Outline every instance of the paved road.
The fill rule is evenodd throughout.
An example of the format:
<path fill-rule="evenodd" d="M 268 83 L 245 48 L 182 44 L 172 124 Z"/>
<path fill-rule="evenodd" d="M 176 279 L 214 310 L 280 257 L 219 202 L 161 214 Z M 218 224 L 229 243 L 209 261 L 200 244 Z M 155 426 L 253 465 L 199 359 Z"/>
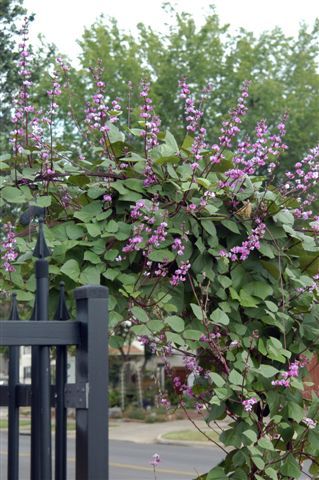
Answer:
<path fill-rule="evenodd" d="M 161 459 L 161 463 L 157 470 L 157 480 L 190 480 L 196 477 L 196 472 L 201 473 L 208 471 L 211 466 L 219 462 L 222 457 L 219 451 L 211 447 L 188 447 L 171 445 L 155 444 L 138 444 L 130 442 L 110 440 L 110 480 L 154 480 L 153 470 L 149 463 L 152 456 L 155 452 L 160 454 Z M 29 480 L 29 453 L 30 437 L 26 435 L 20 436 L 20 471 L 19 480 Z M 6 432 L 0 432 L 0 450 L 1 454 L 0 469 L 0 476 L 1 480 L 6 480 Z M 68 480 L 73 480 L 75 477 L 75 467 L 74 438 L 68 438 Z M 89 479 L 92 480 L 101 480 L 99 479 Z"/>
<path fill-rule="evenodd" d="M 196 478 L 196 473 L 203 473 L 209 470 L 212 466 L 217 464 L 222 458 L 222 453 L 217 448 L 200 446 L 196 447 L 156 444 L 144 444 L 125 441 L 110 440 L 110 480 L 154 480 L 153 470 L 149 463 L 151 458 L 154 453 L 158 453 L 161 458 L 161 463 L 157 470 L 157 480 L 190 480 Z M 30 435 L 21 435 L 20 440 L 20 471 L 19 480 L 29 480 L 29 463 Z M 0 480 L 6 480 L 7 476 L 6 469 L 6 456 L 7 436 L 6 432 L 0 432 Z M 68 438 L 68 480 L 74 480 L 75 476 L 75 443 L 74 438 Z M 309 479 L 309 477 L 303 476 L 299 480 Z M 87 479 L 90 480 L 102 480 L 100 479 Z"/>

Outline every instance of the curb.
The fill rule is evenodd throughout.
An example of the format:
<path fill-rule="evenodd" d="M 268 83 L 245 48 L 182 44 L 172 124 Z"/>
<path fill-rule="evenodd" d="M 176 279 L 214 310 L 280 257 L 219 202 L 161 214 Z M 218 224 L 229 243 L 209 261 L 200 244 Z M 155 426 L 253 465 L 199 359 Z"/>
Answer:
<path fill-rule="evenodd" d="M 176 440 L 172 440 L 164 438 L 163 439 L 163 435 L 160 435 L 156 437 L 156 443 L 161 444 L 174 445 L 181 446 L 194 447 L 192 446 L 201 447 L 210 447 L 215 449 L 219 449 L 216 445 L 211 442 L 207 441 L 196 441 Z"/>

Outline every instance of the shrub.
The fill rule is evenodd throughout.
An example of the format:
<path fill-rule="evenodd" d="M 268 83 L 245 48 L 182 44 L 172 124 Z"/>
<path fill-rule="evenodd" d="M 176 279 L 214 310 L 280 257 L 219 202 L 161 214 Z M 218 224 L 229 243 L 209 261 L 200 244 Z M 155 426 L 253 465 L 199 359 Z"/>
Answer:
<path fill-rule="evenodd" d="M 261 119 L 250 138 L 240 135 L 241 118 L 247 113 L 248 82 L 244 83 L 237 102 L 222 124 L 220 138 L 212 140 L 204 126 L 204 104 L 209 88 L 196 101 L 185 79 L 180 82 L 180 97 L 185 105 L 184 115 L 185 137 L 180 146 L 169 131 L 162 132 L 146 81 L 141 86 L 140 122 L 133 128 L 123 120 L 119 98 L 110 101 L 98 67 L 92 71 L 96 92 L 88 103 L 82 126 L 83 140 L 80 145 L 60 145 L 52 135 L 64 126 L 53 123 L 68 68 L 60 58 L 48 93 L 50 102 L 47 112 L 39 112 L 32 101 L 26 45 L 23 41 L 21 48 L 21 74 L 25 80 L 17 99 L 12 136 L 13 154 L 2 157 L 4 175 L 1 192 L 6 221 L 6 238 L 2 246 L 3 289 L 16 288 L 19 299 L 28 302 L 33 298 L 34 280 L 30 275 L 29 246 L 26 225 L 33 214 L 45 213 L 47 238 L 52 249 L 50 272 L 53 277 L 53 299 L 61 279 L 65 280 L 67 290 L 84 283 L 101 283 L 109 287 L 111 344 L 120 349 L 128 335 L 136 335 L 146 345 L 163 357 L 180 407 L 184 408 L 186 395 L 208 423 L 230 418 L 229 427 L 221 433 L 218 444 L 225 454 L 223 461 L 208 474 L 207 478 L 266 479 L 299 478 L 305 461 L 311 460 L 310 473 L 315 476 L 319 471 L 319 402 L 316 394 L 307 400 L 303 393 L 307 362 L 318 353 L 319 321 L 318 291 L 319 253 L 318 242 L 319 220 L 311 206 L 316 197 L 319 168 L 319 147 L 313 148 L 280 179 L 276 175 L 285 143 L 285 115 L 272 129 Z M 194 377 L 194 384 L 188 387 L 186 379 L 171 374 L 170 355 L 176 351 L 183 354 L 186 371 Z M 134 409 L 130 418 L 144 418 L 144 410 Z M 10 224 L 19 212 L 23 228 Z M 160 403 L 170 406 L 164 392 Z"/>

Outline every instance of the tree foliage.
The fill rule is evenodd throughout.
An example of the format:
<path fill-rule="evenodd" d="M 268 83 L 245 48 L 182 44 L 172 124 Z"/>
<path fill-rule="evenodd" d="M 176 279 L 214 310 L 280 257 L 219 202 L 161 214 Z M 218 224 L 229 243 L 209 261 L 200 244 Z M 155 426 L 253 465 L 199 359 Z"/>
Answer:
<path fill-rule="evenodd" d="M 135 105 L 136 97 L 131 98 L 127 84 L 129 80 L 136 87 L 142 78 L 152 79 L 152 94 L 163 125 L 172 129 L 172 133 L 181 141 L 183 133 L 183 112 L 176 99 L 179 78 L 185 77 L 194 90 L 201 91 L 211 82 L 212 90 L 205 107 L 207 118 L 206 126 L 212 141 L 217 136 L 221 116 L 228 113 L 234 94 L 245 79 L 253 79 L 250 101 L 250 117 L 245 120 L 245 131 L 250 132 L 259 118 L 266 118 L 271 125 L 285 112 L 289 114 L 286 139 L 290 154 L 282 159 L 286 169 L 318 141 L 319 121 L 318 105 L 319 101 L 318 44 L 319 24 L 317 19 L 311 27 L 302 24 L 297 38 L 288 37 L 278 28 L 257 36 L 243 29 L 236 33 L 231 33 L 228 25 L 222 25 L 213 9 L 201 27 L 197 27 L 191 15 L 184 13 L 180 14 L 170 10 L 172 20 L 167 33 L 160 33 L 142 24 L 138 25 L 138 37 L 121 30 L 115 19 L 101 18 L 88 28 L 81 39 L 80 68 L 74 71 L 72 96 L 75 116 L 79 120 L 83 111 L 83 101 L 91 91 L 92 86 L 89 69 L 101 61 L 104 70 L 103 79 L 107 84 L 110 98 L 121 97 L 126 108 L 130 108 L 129 101 Z"/>

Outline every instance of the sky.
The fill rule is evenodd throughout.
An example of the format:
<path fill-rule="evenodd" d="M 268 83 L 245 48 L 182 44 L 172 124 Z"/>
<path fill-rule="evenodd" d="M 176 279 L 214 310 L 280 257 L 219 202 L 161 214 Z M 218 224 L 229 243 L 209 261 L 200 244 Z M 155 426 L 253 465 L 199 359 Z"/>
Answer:
<path fill-rule="evenodd" d="M 80 38 L 85 27 L 91 25 L 100 14 L 114 16 L 122 29 L 136 32 L 136 24 L 140 22 L 150 25 L 158 31 L 165 31 L 165 25 L 169 21 L 169 17 L 161 8 L 163 0 L 24 0 L 24 5 L 29 11 L 36 14 L 36 19 L 32 26 L 31 39 L 34 44 L 38 33 L 44 34 L 48 41 L 56 44 L 62 53 L 67 54 L 71 59 L 75 59 L 80 51 L 75 39 Z M 211 0 L 176 0 L 169 3 L 174 5 L 178 11 L 186 11 L 192 15 L 198 25 L 202 24 L 208 11 L 209 4 L 213 3 L 222 23 L 229 23 L 233 31 L 243 27 L 258 34 L 265 30 L 270 30 L 276 26 L 280 26 L 287 35 L 296 35 L 300 24 L 302 20 L 311 25 L 316 17 L 319 17 L 319 0 Z"/>

